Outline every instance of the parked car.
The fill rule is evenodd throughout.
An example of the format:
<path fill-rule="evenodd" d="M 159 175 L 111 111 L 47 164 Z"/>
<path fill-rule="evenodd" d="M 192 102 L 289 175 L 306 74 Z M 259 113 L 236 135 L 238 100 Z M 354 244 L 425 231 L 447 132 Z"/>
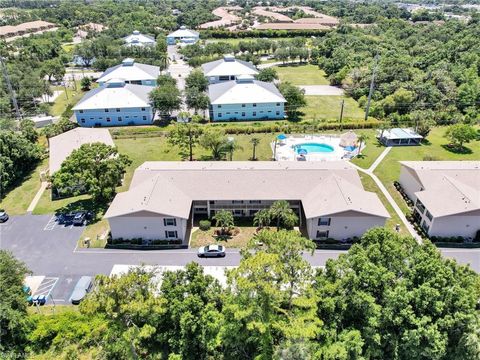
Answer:
<path fill-rule="evenodd" d="M 87 221 L 86 217 L 87 213 L 86 211 L 79 211 L 74 214 L 73 220 L 73 224 L 74 226 L 78 226 L 85 225 Z"/>
<path fill-rule="evenodd" d="M 74 213 L 62 213 L 57 216 L 57 223 L 59 224 L 68 225 L 72 224 L 74 216 Z"/>
<path fill-rule="evenodd" d="M 45 305 L 47 299 L 45 295 L 37 295 L 33 296 L 29 296 L 27 299 L 28 303 L 32 305 Z"/>
<path fill-rule="evenodd" d="M 4 209 L 0 209 L 0 223 L 2 223 L 6 222 L 9 218 L 9 216 L 8 215 Z"/>
<path fill-rule="evenodd" d="M 225 257 L 226 253 L 225 251 L 225 247 L 221 245 L 211 244 L 212 245 L 203 246 L 198 249 L 198 254 L 197 252 L 198 257 Z"/>
<path fill-rule="evenodd" d="M 92 277 L 88 276 L 82 276 L 77 283 L 73 291 L 70 299 L 72 304 L 77 305 L 82 301 L 87 294 L 87 293 L 91 291 L 93 287 Z"/>

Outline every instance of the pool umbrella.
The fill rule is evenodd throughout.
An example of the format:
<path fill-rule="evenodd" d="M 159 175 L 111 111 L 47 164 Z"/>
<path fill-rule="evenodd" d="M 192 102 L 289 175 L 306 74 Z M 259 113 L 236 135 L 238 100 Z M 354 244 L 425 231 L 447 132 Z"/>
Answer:
<path fill-rule="evenodd" d="M 278 141 L 279 140 L 283 140 L 287 139 L 287 136 L 285 134 L 281 134 L 277 136 Z"/>
<path fill-rule="evenodd" d="M 298 149 L 297 153 L 300 155 L 307 155 L 308 151 L 305 149 L 301 148 L 299 149 Z"/>
<path fill-rule="evenodd" d="M 349 147 L 347 146 L 355 147 L 358 141 L 358 136 L 352 131 L 347 131 L 349 132 L 345 133 L 340 136 L 340 141 L 339 145 L 343 147 Z"/>

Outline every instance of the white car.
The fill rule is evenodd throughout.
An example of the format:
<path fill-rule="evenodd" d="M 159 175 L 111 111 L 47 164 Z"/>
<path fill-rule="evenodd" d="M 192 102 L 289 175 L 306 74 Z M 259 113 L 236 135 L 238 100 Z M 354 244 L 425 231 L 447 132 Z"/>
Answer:
<path fill-rule="evenodd" d="M 226 253 L 225 251 L 225 247 L 221 245 L 211 244 L 212 245 L 203 246 L 198 249 L 198 254 L 197 252 L 198 257 L 225 257 Z"/>

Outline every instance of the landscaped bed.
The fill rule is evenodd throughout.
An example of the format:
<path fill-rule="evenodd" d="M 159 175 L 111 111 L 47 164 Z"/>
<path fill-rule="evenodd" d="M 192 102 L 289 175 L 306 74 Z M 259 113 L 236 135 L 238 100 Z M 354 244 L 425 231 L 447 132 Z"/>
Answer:
<path fill-rule="evenodd" d="M 228 236 L 218 236 L 216 235 L 221 228 L 213 227 L 208 230 L 204 231 L 199 229 L 195 230 L 192 234 L 189 246 L 193 248 L 204 246 L 211 244 L 219 244 L 224 246 L 228 248 L 241 248 L 245 247 L 250 239 L 255 235 L 257 231 L 257 227 L 241 226 L 240 227 L 236 227 L 231 231 L 232 235 Z"/>

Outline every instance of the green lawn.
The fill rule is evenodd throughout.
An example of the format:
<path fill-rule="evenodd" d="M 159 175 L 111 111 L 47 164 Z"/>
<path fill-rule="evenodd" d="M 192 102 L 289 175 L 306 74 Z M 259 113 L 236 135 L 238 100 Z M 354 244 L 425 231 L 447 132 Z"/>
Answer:
<path fill-rule="evenodd" d="M 398 180 L 401 167 L 399 161 L 421 161 L 426 159 L 437 160 L 480 160 L 480 141 L 476 141 L 465 145 L 472 152 L 468 154 L 460 154 L 449 151 L 442 146 L 449 142 L 443 136 L 446 130 L 445 126 L 432 129 L 428 138 L 429 143 L 420 146 L 404 147 L 394 147 L 376 169 L 375 173 L 386 187 L 402 210 L 406 212 L 408 208 L 403 199 L 396 190 L 393 185 L 394 181 Z"/>
<path fill-rule="evenodd" d="M 273 67 L 278 72 L 279 80 L 285 82 L 289 82 L 294 85 L 329 85 L 329 81 L 325 78 L 325 72 L 316 65 L 306 64 L 304 65 L 299 65 L 277 66 Z"/>
<path fill-rule="evenodd" d="M 376 134 L 376 130 L 370 129 L 364 130 L 355 130 L 356 135 L 363 134 L 368 136 L 366 142 L 366 146 L 362 150 L 360 156 L 354 158 L 351 161 L 362 168 L 368 169 L 382 152 L 385 148 L 385 146 L 378 142 L 375 136 Z"/>
<path fill-rule="evenodd" d="M 76 81 L 77 90 L 67 87 L 67 91 L 65 95 L 65 88 L 61 86 L 52 87 L 52 90 L 58 90 L 62 92 L 55 100 L 51 107 L 51 111 L 52 115 L 57 116 L 61 116 L 69 104 L 74 105 L 82 98 L 85 92 L 80 89 L 80 81 Z M 94 84 L 91 85 L 94 86 Z"/>
<path fill-rule="evenodd" d="M 28 207 L 38 191 L 41 185 L 40 172 L 48 167 L 48 159 L 45 159 L 28 175 L 13 189 L 6 194 L 5 198 L 2 199 L 0 203 L 0 208 L 4 208 L 10 215 L 17 215 L 26 213 Z"/>
<path fill-rule="evenodd" d="M 306 96 L 307 105 L 299 110 L 303 115 L 301 116 L 302 120 L 325 120 L 328 122 L 338 122 L 340 117 L 341 105 L 342 100 L 345 100 L 343 119 L 344 122 L 351 121 L 358 121 L 364 119 L 364 111 L 359 107 L 357 102 L 352 98 L 340 96 Z"/>

